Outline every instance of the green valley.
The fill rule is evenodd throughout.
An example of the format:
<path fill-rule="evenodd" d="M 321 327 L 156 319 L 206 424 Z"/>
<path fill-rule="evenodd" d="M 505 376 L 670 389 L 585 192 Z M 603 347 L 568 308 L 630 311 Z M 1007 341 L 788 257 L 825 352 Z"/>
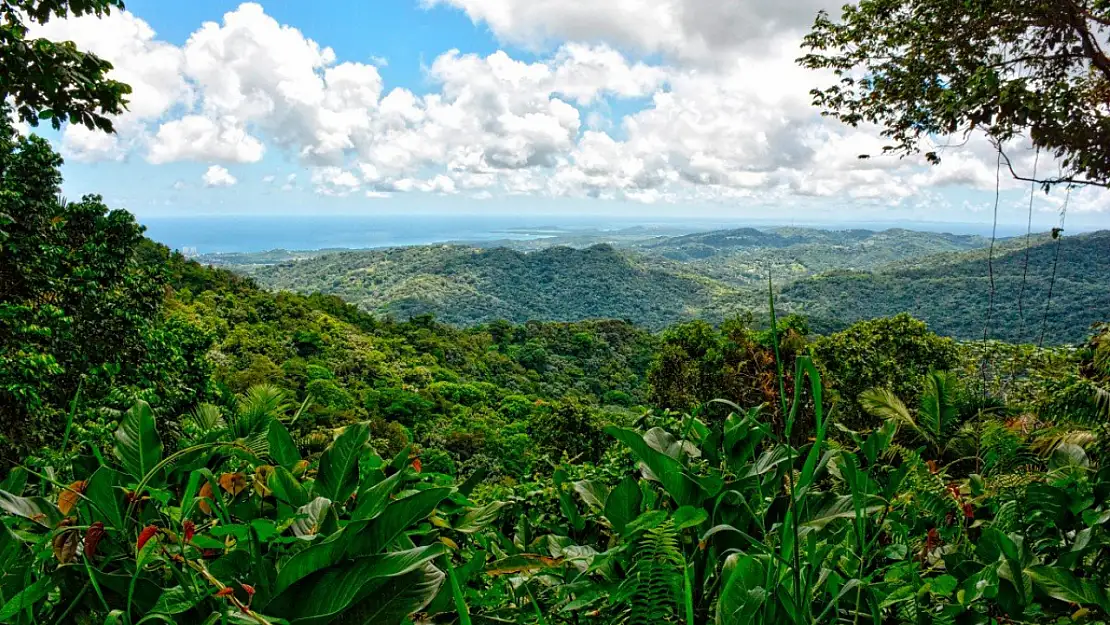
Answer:
<path fill-rule="evenodd" d="M 1105 232 L 1062 237 L 1056 262 L 1056 241 L 1044 234 L 1030 237 L 1026 264 L 1026 237 L 999 240 L 988 264 L 989 238 L 907 231 L 825 231 L 793 228 L 764 230 L 747 229 L 623 242 L 619 248 L 605 242 L 575 249 L 557 244 L 533 252 L 449 245 L 303 255 L 297 259 L 262 266 L 268 255 L 239 255 L 231 266 L 243 269 L 269 288 L 334 294 L 371 312 L 405 318 L 429 313 L 450 324 L 466 325 L 504 319 L 519 323 L 531 320 L 571 321 L 596 318 L 626 319 L 656 329 L 694 317 L 719 322 L 730 316 L 751 312 L 765 317 L 767 274 L 774 279 L 782 310 L 806 315 L 820 331 L 834 331 L 860 320 L 908 312 L 924 320 L 942 334 L 964 339 L 982 338 L 991 297 L 990 273 L 993 268 L 995 294 L 989 336 L 1009 340 L 1039 340 L 1042 324 L 1047 343 L 1080 341 L 1091 324 L 1102 319 L 1110 304 L 1104 278 L 1110 268 L 1109 236 Z M 1050 284 L 1053 304 L 1048 306 Z"/>

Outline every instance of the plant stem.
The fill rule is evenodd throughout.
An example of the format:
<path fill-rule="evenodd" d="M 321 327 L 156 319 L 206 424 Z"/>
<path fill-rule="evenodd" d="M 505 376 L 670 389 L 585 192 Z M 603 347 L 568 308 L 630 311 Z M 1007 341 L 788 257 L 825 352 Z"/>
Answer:
<path fill-rule="evenodd" d="M 452 594 L 458 615 L 460 625 L 471 625 L 471 620 L 465 598 L 453 566 L 450 561 L 450 554 L 442 556 L 442 561 L 448 577 Z"/>

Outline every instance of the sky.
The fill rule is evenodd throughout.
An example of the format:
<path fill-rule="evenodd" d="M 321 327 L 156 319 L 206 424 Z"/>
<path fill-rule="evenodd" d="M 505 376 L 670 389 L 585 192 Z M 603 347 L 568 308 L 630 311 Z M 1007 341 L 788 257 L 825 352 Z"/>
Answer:
<path fill-rule="evenodd" d="M 101 193 L 110 204 L 144 216 L 452 213 L 683 216 L 824 223 L 861 221 L 990 223 L 998 187 L 999 222 L 1024 225 L 1032 203 L 1035 231 L 1056 226 L 1066 192 L 1037 193 L 997 169 L 997 155 L 985 140 L 974 136 L 958 148 L 944 148 L 939 167 L 917 158 L 875 157 L 883 144 L 878 127 L 846 127 L 813 109 L 809 89 L 831 83 L 829 76 L 796 66 L 801 38 L 820 9 L 834 10 L 842 0 L 350 0 L 253 2 L 132 0 L 108 17 L 54 20 L 31 34 L 72 41 L 114 63 L 113 77 L 133 85 L 129 110 L 116 120 L 116 136 L 75 127 L 34 129 L 54 142 L 65 158 L 65 194 Z M 1110 192 L 1085 187 L 1067 197 L 1069 229 L 1110 228 Z M 1015 169 L 1031 173 L 1035 154 L 1014 140 Z M 1035 163 L 1042 173 L 1057 166 L 1043 156 Z"/>

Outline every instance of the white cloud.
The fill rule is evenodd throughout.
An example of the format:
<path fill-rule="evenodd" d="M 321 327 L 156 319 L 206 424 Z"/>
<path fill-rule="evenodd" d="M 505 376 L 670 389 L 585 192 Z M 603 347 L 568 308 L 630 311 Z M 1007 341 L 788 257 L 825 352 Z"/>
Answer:
<path fill-rule="evenodd" d="M 797 0 L 793 2 L 769 2 L 764 0 L 613 0 L 606 2 L 591 0 L 561 0 L 557 2 L 528 0 L 423 0 L 427 6 L 446 5 L 461 9 L 475 22 L 484 22 L 500 39 L 537 50 L 552 42 L 566 41 L 605 42 L 647 53 L 660 53 L 682 60 L 704 60 L 732 56 L 743 50 L 758 50 L 765 41 L 783 32 L 797 32 L 811 25 L 819 9 L 838 10 L 840 0 Z"/>
<path fill-rule="evenodd" d="M 217 165 L 211 165 L 201 178 L 206 187 L 221 187 L 232 186 L 237 183 L 237 179 L 224 167 Z"/>
<path fill-rule="evenodd" d="M 275 151 L 303 165 L 308 183 L 298 187 L 296 176 L 263 178 L 287 192 L 310 186 L 318 195 L 382 197 L 409 192 L 488 198 L 501 195 L 569 196 L 660 203 L 748 201 L 781 205 L 809 201 L 896 207 L 933 199 L 932 189 L 993 191 L 996 153 L 981 136 L 944 150 L 942 165 L 928 168 L 920 158 L 881 157 L 883 142 L 876 127 L 848 128 L 816 114 L 808 90 L 828 78 L 796 66 L 799 38 L 818 8 L 836 8 L 831 0 L 770 3 L 759 0 L 639 0 L 536 2 L 532 0 L 426 0 L 428 4 L 459 8 L 504 40 L 539 52 L 526 62 L 503 50 L 484 56 L 451 49 L 429 63 L 422 92 L 384 86 L 379 70 L 387 60 L 371 56 L 366 63 L 342 62 L 333 50 L 267 15 L 258 3 L 246 3 L 197 29 L 181 47 L 160 41 L 146 22 L 123 10 L 103 19 L 53 20 L 42 34 L 74 40 L 117 64 L 113 75 L 134 86 L 131 110 L 115 120 L 120 134 L 109 136 L 69 126 L 62 139 L 62 150 L 72 161 L 121 160 L 136 154 L 155 164 L 189 161 L 213 164 L 203 177 L 209 187 L 236 183 L 224 164 L 258 162 Z M 1105 211 L 1110 195 L 1095 189 L 1075 198 L 1076 210 Z M 1020 172 L 1031 170 L 1033 153 L 1016 143 L 1006 146 Z M 1022 188 L 1004 175 L 1004 190 Z"/>
<path fill-rule="evenodd" d="M 351 172 L 338 167 L 328 166 L 314 169 L 312 173 L 311 180 L 317 193 L 323 195 L 344 197 L 358 190 L 362 184 L 358 178 Z"/>
<path fill-rule="evenodd" d="M 217 160 L 227 162 L 248 163 L 261 161 L 266 149 L 261 141 L 248 134 L 244 128 L 236 126 L 228 120 L 216 120 L 202 115 L 189 115 L 180 119 L 169 121 L 161 125 L 151 142 L 147 158 L 149 162 L 156 164 L 181 161 L 208 161 Z"/>
<path fill-rule="evenodd" d="M 276 176 L 272 175 L 267 175 L 262 178 L 262 182 L 265 184 L 271 184 L 275 182 L 276 180 Z"/>

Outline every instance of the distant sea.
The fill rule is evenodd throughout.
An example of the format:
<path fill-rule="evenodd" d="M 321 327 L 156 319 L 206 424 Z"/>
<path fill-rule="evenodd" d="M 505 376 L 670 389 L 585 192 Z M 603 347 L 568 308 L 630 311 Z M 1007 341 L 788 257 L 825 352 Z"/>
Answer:
<path fill-rule="evenodd" d="M 147 227 L 147 236 L 174 249 L 198 253 L 260 252 L 277 249 L 308 250 L 335 248 L 359 249 L 427 244 L 454 241 L 528 240 L 555 235 L 586 231 L 612 231 L 630 228 L 642 228 L 669 235 L 729 228 L 750 227 L 763 228 L 779 225 L 792 225 L 831 229 L 855 228 L 877 230 L 899 227 L 908 229 L 990 236 L 990 225 L 915 222 L 907 223 L 782 223 L 658 217 L 566 215 L 439 215 L 416 213 L 408 215 L 225 216 L 151 217 L 139 220 Z M 1021 228 L 999 226 L 999 236 L 1012 236 L 1022 233 Z"/>

